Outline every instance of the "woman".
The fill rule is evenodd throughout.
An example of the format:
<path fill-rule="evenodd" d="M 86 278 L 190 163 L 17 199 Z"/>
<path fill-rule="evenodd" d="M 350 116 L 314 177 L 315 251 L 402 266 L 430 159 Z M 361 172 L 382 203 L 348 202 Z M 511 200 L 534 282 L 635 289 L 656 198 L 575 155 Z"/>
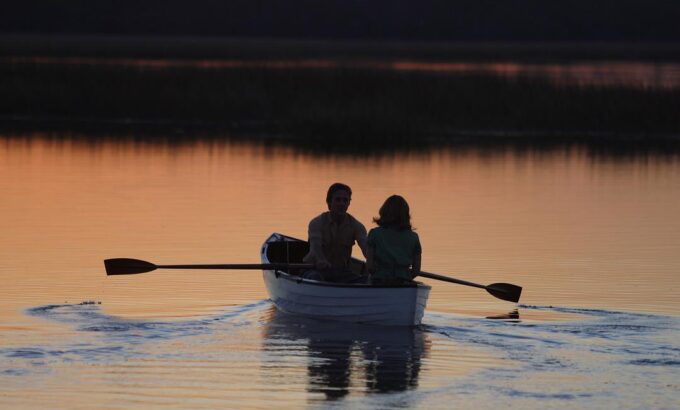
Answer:
<path fill-rule="evenodd" d="M 394 195 L 388 198 L 379 210 L 379 218 L 374 218 L 374 222 L 379 226 L 369 232 L 367 240 L 367 267 L 371 277 L 371 282 L 375 284 L 400 284 L 412 280 L 420 271 L 422 251 L 418 236 L 411 228 L 409 206 L 403 197 Z"/>

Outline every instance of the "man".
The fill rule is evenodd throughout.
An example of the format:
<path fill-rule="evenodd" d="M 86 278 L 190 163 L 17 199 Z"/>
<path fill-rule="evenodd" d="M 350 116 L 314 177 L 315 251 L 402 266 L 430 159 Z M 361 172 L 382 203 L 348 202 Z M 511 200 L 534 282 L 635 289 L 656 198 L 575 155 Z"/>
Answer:
<path fill-rule="evenodd" d="M 328 188 L 326 200 L 329 211 L 321 214 L 310 221 L 308 233 L 310 246 L 310 251 L 302 260 L 306 263 L 311 263 L 315 265 L 315 269 L 306 273 L 305 278 L 335 282 L 354 282 L 360 280 L 360 275 L 352 273 L 350 263 L 353 244 L 357 243 L 365 257 L 367 232 L 365 226 L 346 211 L 350 204 L 352 191 L 350 187 L 341 183 L 335 183 Z"/>

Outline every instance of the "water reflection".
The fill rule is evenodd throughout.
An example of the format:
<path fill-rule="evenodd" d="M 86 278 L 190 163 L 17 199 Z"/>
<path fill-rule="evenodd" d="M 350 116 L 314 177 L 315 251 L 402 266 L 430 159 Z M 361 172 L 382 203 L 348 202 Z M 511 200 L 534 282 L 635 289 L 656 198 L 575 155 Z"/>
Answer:
<path fill-rule="evenodd" d="M 430 342 L 423 331 L 418 328 L 396 327 L 377 327 L 335 322 L 324 322 L 280 313 L 273 306 L 267 314 L 263 340 L 265 351 L 277 354 L 282 353 L 281 346 L 293 344 L 303 351 L 306 358 L 307 374 L 307 390 L 311 393 L 322 393 L 325 400 L 336 400 L 346 396 L 355 390 L 370 393 L 384 393 L 404 391 L 417 388 L 422 358 L 427 357 Z"/>
<path fill-rule="evenodd" d="M 227 149 L 243 149 L 254 155 L 271 158 L 283 155 L 335 161 L 363 161 L 367 159 L 388 162 L 404 158 L 425 160 L 443 153 L 450 157 L 459 159 L 477 157 L 489 160 L 510 155 L 521 158 L 540 156 L 548 157 L 577 155 L 595 162 L 610 160 L 625 162 L 636 161 L 676 161 L 680 155 L 680 137 L 671 135 L 648 138 L 642 135 L 599 134 L 583 135 L 578 133 L 512 132 L 476 132 L 468 130 L 452 134 L 444 138 L 424 138 L 385 145 L 320 145 L 302 140 L 268 140 L 248 135 L 230 135 L 206 132 L 198 132 L 190 135 L 155 132 L 84 133 L 75 131 L 42 133 L 36 132 L 0 132 L 0 147 L 8 149 L 19 147 L 27 151 L 47 146 L 51 149 L 65 151 L 74 149 L 85 150 L 90 154 L 103 155 L 113 151 L 122 154 L 130 152 L 140 155 L 157 155 L 161 153 L 172 156 L 183 150 L 187 152 L 200 150 L 207 151 L 209 156 L 216 157 Z"/>
<path fill-rule="evenodd" d="M 126 256 L 159 261 L 190 263 L 229 262 L 256 263 L 262 240 L 275 231 L 305 238 L 309 217 L 319 213 L 328 184 L 340 180 L 354 188 L 353 215 L 368 225 L 385 197 L 397 192 L 413 199 L 414 220 L 427 253 L 427 270 L 481 283 L 510 282 L 524 286 L 523 303 L 535 305 L 602 307 L 678 314 L 680 308 L 672 285 L 680 268 L 680 220 L 676 217 L 679 197 L 680 150 L 664 152 L 596 152 L 577 145 L 566 148 L 498 147 L 460 146 L 430 151 L 375 154 L 371 157 L 312 155 L 291 147 L 260 146 L 216 140 L 203 140 L 179 145 L 138 140 L 108 140 L 90 144 L 78 139 L 58 139 L 36 135 L 24 138 L 0 138 L 0 187 L 2 191 L 0 253 L 5 318 L 20 312 L 30 298 L 34 305 L 75 300 L 102 300 L 107 312 L 118 315 L 185 315 L 267 298 L 260 276 L 247 272 L 233 272 L 228 277 L 239 277 L 225 293 L 224 272 L 204 273 L 199 276 L 177 273 L 140 275 L 132 280 L 107 280 L 102 274 L 102 258 Z M 474 313 L 477 317 L 505 311 L 509 306 L 489 305 L 498 302 L 476 290 L 435 282 L 427 311 Z"/>

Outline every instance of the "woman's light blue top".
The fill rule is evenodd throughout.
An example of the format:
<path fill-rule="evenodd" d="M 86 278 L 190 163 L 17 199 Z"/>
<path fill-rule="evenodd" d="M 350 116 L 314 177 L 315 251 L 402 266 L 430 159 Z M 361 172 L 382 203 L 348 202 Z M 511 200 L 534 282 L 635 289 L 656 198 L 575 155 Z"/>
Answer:
<path fill-rule="evenodd" d="M 367 241 L 368 247 L 373 250 L 374 260 L 376 271 L 373 275 L 374 278 L 397 277 L 411 280 L 410 267 L 413 263 L 415 256 L 421 254 L 422 251 L 418 235 L 410 229 L 398 230 L 391 228 L 379 227 L 371 229 L 368 235 Z"/>

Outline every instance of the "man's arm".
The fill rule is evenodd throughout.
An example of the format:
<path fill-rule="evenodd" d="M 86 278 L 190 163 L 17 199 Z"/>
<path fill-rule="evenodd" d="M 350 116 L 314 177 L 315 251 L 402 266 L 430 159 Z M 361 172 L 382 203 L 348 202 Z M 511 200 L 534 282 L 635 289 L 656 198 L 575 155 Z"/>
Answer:
<path fill-rule="evenodd" d="M 356 231 L 355 236 L 356 234 L 355 240 L 360 248 L 365 259 L 368 260 L 367 234 L 366 228 L 361 223 L 357 221 Z"/>
<path fill-rule="evenodd" d="M 329 268 L 331 265 L 324 255 L 322 246 L 323 238 L 321 226 L 321 222 L 316 217 L 309 222 L 308 233 L 310 248 L 310 252 L 306 258 L 305 262 L 310 262 L 315 264 L 316 269 L 320 269 L 320 270 Z"/>

